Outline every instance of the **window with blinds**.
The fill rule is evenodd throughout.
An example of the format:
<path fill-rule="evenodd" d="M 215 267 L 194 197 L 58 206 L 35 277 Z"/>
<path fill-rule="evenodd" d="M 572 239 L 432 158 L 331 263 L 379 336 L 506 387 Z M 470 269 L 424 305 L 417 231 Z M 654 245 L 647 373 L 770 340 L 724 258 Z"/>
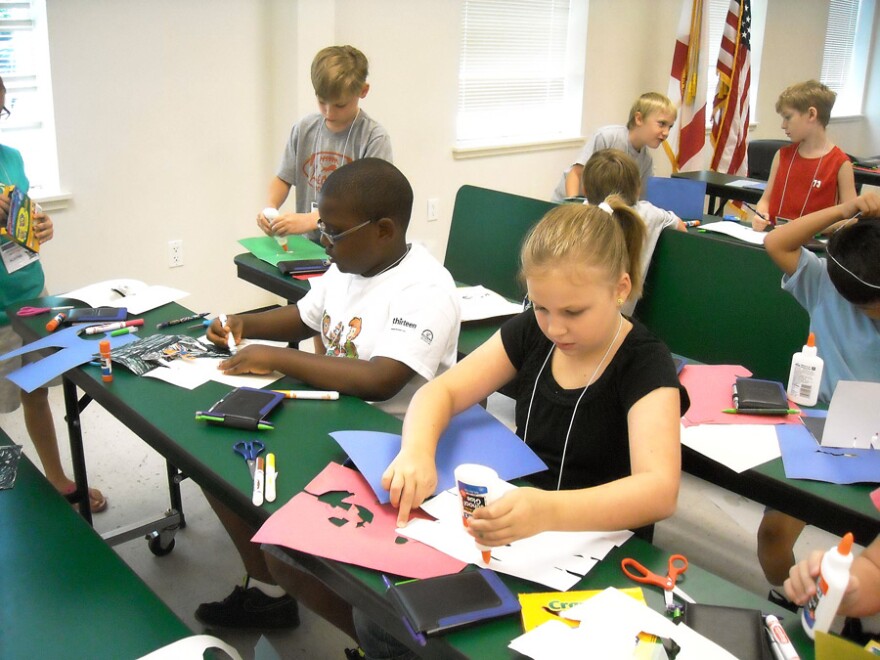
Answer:
<path fill-rule="evenodd" d="M 875 1 L 871 0 L 830 0 L 820 80 L 838 94 L 832 116 L 840 116 L 861 114 L 867 67 L 871 46 L 870 37 Z"/>
<path fill-rule="evenodd" d="M 50 74 L 45 0 L 17 1 L 0 1 L 0 75 L 6 88 L 6 105 L 11 115 L 0 120 L 0 143 L 17 149 L 22 153 L 33 196 L 57 191 L 59 183 Z"/>
<path fill-rule="evenodd" d="M 458 99 L 457 104 L 456 146 L 461 148 L 499 146 L 572 138 L 580 135 L 586 31 L 586 0 L 464 0 L 462 4 Z"/>

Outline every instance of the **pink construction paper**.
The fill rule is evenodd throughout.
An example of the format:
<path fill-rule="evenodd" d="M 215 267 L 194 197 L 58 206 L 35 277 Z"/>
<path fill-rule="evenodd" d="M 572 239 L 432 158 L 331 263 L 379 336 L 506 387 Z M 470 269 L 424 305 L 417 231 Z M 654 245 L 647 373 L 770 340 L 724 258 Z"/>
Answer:
<path fill-rule="evenodd" d="M 872 501 L 877 509 L 880 510 L 880 488 L 879 488 L 871 492 L 870 496 L 871 496 Z"/>
<path fill-rule="evenodd" d="M 680 381 L 687 391 L 690 399 L 690 407 L 681 421 L 685 427 L 702 424 L 762 424 L 766 425 L 789 424 L 801 424 L 800 415 L 774 416 L 723 413 L 722 410 L 733 408 L 732 395 L 732 387 L 737 377 L 751 377 L 752 373 L 741 365 L 700 365 L 686 364 L 680 375 Z M 799 407 L 790 403 L 791 408 Z"/>
<path fill-rule="evenodd" d="M 331 559 L 361 566 L 401 576 L 420 579 L 459 572 L 466 564 L 417 541 L 397 542 L 396 526 L 397 510 L 390 505 L 381 505 L 367 482 L 358 472 L 331 462 L 309 485 L 269 518 L 253 538 L 253 542 L 273 544 Z M 317 496 L 333 491 L 346 491 L 354 494 L 343 501 L 352 505 L 348 510 L 319 501 Z M 356 505 L 366 508 L 373 514 L 373 520 L 367 523 L 362 520 Z M 340 527 L 330 522 L 331 517 L 349 521 Z"/>

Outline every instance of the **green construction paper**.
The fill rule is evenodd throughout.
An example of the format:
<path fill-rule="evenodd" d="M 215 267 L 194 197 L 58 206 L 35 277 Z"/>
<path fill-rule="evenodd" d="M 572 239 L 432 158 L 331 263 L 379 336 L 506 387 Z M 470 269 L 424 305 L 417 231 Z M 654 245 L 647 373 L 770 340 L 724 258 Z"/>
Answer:
<path fill-rule="evenodd" d="M 288 237 L 288 251 L 284 251 L 274 238 L 269 236 L 263 236 L 240 239 L 238 242 L 257 258 L 276 267 L 279 261 L 310 259 L 325 259 L 327 256 L 323 247 L 300 235 L 292 235 Z"/>

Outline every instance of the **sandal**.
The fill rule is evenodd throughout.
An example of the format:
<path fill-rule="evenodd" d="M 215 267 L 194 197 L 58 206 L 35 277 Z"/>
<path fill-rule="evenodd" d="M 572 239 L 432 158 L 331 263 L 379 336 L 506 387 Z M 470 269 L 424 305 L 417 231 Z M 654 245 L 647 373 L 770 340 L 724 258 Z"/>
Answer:
<path fill-rule="evenodd" d="M 105 511 L 108 505 L 106 498 L 97 488 L 89 488 L 89 503 L 91 513 L 99 513 Z M 69 500 L 76 490 L 76 484 L 72 484 L 61 493 Z M 73 505 L 78 509 L 78 504 Z"/>

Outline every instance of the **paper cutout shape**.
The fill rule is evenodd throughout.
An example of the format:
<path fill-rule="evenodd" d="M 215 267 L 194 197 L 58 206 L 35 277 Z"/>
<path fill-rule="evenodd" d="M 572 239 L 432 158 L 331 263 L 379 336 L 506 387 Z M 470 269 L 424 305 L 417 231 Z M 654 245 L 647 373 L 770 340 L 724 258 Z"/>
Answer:
<path fill-rule="evenodd" d="M 732 395 L 732 387 L 737 377 L 751 377 L 751 372 L 741 365 L 700 365 L 686 364 L 680 375 L 680 381 L 687 390 L 690 400 L 690 407 L 681 421 L 685 427 L 701 424 L 760 424 L 765 425 L 802 424 L 798 415 L 776 416 L 722 413 L 722 410 L 733 408 Z"/>
<path fill-rule="evenodd" d="M 34 363 L 26 365 L 7 375 L 7 378 L 27 392 L 31 392 L 47 383 L 54 378 L 93 359 L 94 355 L 98 353 L 98 340 L 93 337 L 87 339 L 76 334 L 83 328 L 72 326 L 47 336 L 0 356 L 0 361 L 44 348 L 56 347 L 60 350 Z M 136 335 L 128 334 L 114 337 L 107 335 L 102 337 L 110 341 L 111 349 L 139 340 Z"/>
<path fill-rule="evenodd" d="M 85 302 L 92 307 L 112 306 L 117 307 L 126 307 L 130 314 L 137 315 L 191 295 L 187 292 L 162 285 L 148 285 L 140 280 L 128 279 L 114 279 L 91 284 L 68 292 L 64 296 Z"/>
<path fill-rule="evenodd" d="M 879 488 L 871 492 L 870 496 L 872 501 L 876 508 L 880 511 L 880 488 Z"/>
<path fill-rule="evenodd" d="M 454 417 L 442 435 L 437 449 L 436 460 L 438 483 L 435 493 L 441 492 L 455 485 L 454 468 L 463 463 L 478 463 L 495 469 L 501 479 L 510 480 L 548 469 L 546 464 L 515 434 L 480 406 L 476 405 Z M 402 436 L 388 433 L 352 430 L 334 432 L 330 434 L 343 448 L 367 480 L 380 502 L 389 503 L 389 493 L 381 487 L 382 474 L 400 450 Z"/>
<path fill-rule="evenodd" d="M 421 543 L 396 543 L 397 510 L 389 505 L 379 505 L 367 483 L 358 472 L 331 462 L 309 485 L 269 518 L 253 538 L 253 542 L 274 544 L 315 555 L 406 577 L 420 579 L 459 572 L 466 564 Z M 342 502 L 352 505 L 346 509 L 319 500 L 318 496 L 335 491 L 348 491 L 352 496 L 343 498 Z M 332 517 L 344 519 L 346 524 L 336 525 L 329 521 Z M 372 520 L 361 514 L 364 508 L 372 515 Z"/>
<path fill-rule="evenodd" d="M 493 548 L 489 567 L 496 571 L 542 584 L 559 591 L 566 591 L 578 583 L 589 570 L 614 547 L 620 545 L 633 535 L 631 531 L 624 530 L 612 532 L 544 532 L 506 546 Z M 463 561 L 485 567 L 473 537 L 468 534 L 461 522 L 461 504 L 454 488 L 442 493 L 422 505 L 421 509 L 438 519 L 433 521 L 422 519 L 411 520 L 406 527 L 397 530 L 397 534 L 422 542 Z M 504 492 L 517 488 L 505 482 L 498 491 Z"/>
<path fill-rule="evenodd" d="M 877 483 L 880 476 L 880 452 L 870 449 L 843 449 L 820 446 L 804 426 L 782 425 L 777 427 L 777 431 L 786 477 L 790 479 L 809 479 L 837 484 L 868 483 Z"/>

